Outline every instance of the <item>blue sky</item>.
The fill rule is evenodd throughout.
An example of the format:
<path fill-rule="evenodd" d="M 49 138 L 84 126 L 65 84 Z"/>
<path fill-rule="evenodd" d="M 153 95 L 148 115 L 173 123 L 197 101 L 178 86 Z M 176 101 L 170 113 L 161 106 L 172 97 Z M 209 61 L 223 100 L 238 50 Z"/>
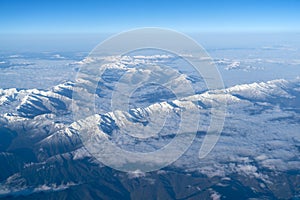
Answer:
<path fill-rule="evenodd" d="M 197 0 L 173 1 L 160 0 L 136 1 L 123 1 L 119 0 L 95 1 L 88 0 L 82 1 L 44 0 L 18 0 L 0 0 L 0 33 L 96 33 L 100 32 L 105 33 L 113 33 L 139 27 L 162 27 L 169 28 L 184 32 L 249 32 L 257 31 L 270 32 L 296 32 L 300 31 L 300 0 L 255 0 L 233 1 L 218 1 L 214 0 L 204 1 Z"/>

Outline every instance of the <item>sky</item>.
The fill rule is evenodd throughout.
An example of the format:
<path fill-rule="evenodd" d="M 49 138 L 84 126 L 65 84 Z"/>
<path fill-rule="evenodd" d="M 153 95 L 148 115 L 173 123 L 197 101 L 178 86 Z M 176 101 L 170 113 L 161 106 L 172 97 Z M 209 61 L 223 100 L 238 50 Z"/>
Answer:
<path fill-rule="evenodd" d="M 291 32 L 300 31 L 300 0 L 248 0 L 240 1 L 230 0 L 226 1 L 208 0 L 203 1 L 199 0 L 172 1 L 162 0 L 132 1 L 118 0 L 94 1 L 90 0 L 78 1 L 72 0 L 68 1 L 64 0 L 0 0 L 0 34 L 16 34 L 41 33 L 45 34 L 52 33 L 58 34 L 63 33 L 115 33 L 126 30 L 141 27 L 161 27 L 173 29 L 184 32 Z"/>
<path fill-rule="evenodd" d="M 108 37 L 131 29 L 147 27 L 158 27 L 172 29 L 189 35 L 206 47 L 221 47 L 230 45 L 235 47 L 244 46 L 262 41 L 268 43 L 284 43 L 287 38 L 292 38 L 293 42 L 300 43 L 300 0 L 245 0 L 241 1 L 231 0 L 172 0 L 142 0 L 138 1 L 112 0 L 86 0 L 82 1 L 68 0 L 0 0 L 0 52 L 13 51 L 73 51 L 82 50 L 89 51 L 96 45 Z M 295 35 L 286 35 L 291 33 Z"/>

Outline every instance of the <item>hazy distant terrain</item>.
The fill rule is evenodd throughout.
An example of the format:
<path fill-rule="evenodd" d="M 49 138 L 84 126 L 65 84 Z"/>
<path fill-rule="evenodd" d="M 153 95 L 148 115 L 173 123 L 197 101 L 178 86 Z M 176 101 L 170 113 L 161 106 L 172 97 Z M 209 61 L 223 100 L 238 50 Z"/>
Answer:
<path fill-rule="evenodd" d="M 71 106 L 76 74 L 85 60 L 86 52 L 0 53 L 0 172 L 0 197 L 20 199 L 80 199 L 83 195 L 87 198 L 102 199 L 140 199 L 145 196 L 149 199 L 260 199 L 300 199 L 300 193 L 300 66 L 300 49 L 296 45 L 264 45 L 244 48 L 207 48 L 223 78 L 225 86 L 223 91 L 211 91 L 206 88 L 203 79 L 191 71 L 182 71 L 187 75 L 184 79 L 193 85 L 197 94 L 177 100 L 170 91 L 156 85 L 148 85 L 133 94 L 130 110 L 121 112 L 127 118 L 120 122 L 109 110 L 110 94 L 122 74 L 137 68 L 144 62 L 171 64 L 180 64 L 175 58 L 160 55 L 139 57 L 116 58 L 104 75 L 96 91 L 96 107 L 104 112 L 95 114 L 99 128 L 104 136 L 117 143 L 123 148 L 136 151 L 153 151 L 168 143 L 174 136 L 177 120 L 176 109 L 190 109 L 189 105 L 197 107 L 201 117 L 201 123 L 195 139 L 189 149 L 173 164 L 158 171 L 147 173 L 134 172 L 130 173 L 116 171 L 100 163 L 85 149 L 79 136 L 77 121 L 73 119 Z M 220 139 L 211 153 L 203 159 L 198 159 L 198 152 L 209 124 L 211 101 L 221 104 L 226 100 L 228 105 L 224 127 Z M 154 112 L 164 112 L 165 109 L 170 113 L 169 123 L 161 133 L 141 142 L 125 135 L 120 135 L 122 128 L 120 124 L 131 127 L 135 124 L 143 124 Z M 174 77 L 174 81 L 180 82 L 182 77 Z M 146 73 L 140 69 L 141 74 Z"/>

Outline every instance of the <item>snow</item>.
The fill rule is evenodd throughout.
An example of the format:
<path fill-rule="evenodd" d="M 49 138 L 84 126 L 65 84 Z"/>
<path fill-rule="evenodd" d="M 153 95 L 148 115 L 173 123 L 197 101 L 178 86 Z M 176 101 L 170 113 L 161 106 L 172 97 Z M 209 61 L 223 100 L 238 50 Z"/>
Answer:
<path fill-rule="evenodd" d="M 286 80 L 282 79 L 276 79 L 278 80 L 274 80 L 266 82 L 255 83 L 249 84 L 245 84 L 234 86 L 230 88 L 226 89 L 226 92 L 236 95 L 237 94 L 250 99 L 260 99 L 265 100 L 265 98 L 274 96 L 275 97 L 293 98 L 293 96 L 289 94 L 285 91 L 286 86 L 288 83 Z"/>
<path fill-rule="evenodd" d="M 294 159 L 298 152 L 296 148 L 289 148 L 291 145 L 291 137 L 295 141 L 300 141 L 299 135 L 293 130 L 300 130 L 299 124 L 290 124 L 288 121 L 283 123 L 271 120 L 275 118 L 286 117 L 292 117 L 296 114 L 291 111 L 284 111 L 279 107 L 266 102 L 259 103 L 260 106 L 269 106 L 270 108 L 259 114 L 252 116 L 247 114 L 247 107 L 254 108 L 252 101 L 240 99 L 232 94 L 238 94 L 251 97 L 250 95 L 253 90 L 256 98 L 263 101 L 267 96 L 273 96 L 277 95 L 281 98 L 292 98 L 286 89 L 292 83 L 280 79 L 271 81 L 245 85 L 245 84 L 227 88 L 225 92 L 219 91 L 210 91 L 180 99 L 172 101 L 173 104 L 166 102 L 155 103 L 145 108 L 137 108 L 132 110 L 133 114 L 141 117 L 141 121 L 145 120 L 158 119 L 158 114 L 164 117 L 164 113 L 178 113 L 183 108 L 189 110 L 199 109 L 199 112 L 203 114 L 210 111 L 196 105 L 199 100 L 209 107 L 212 102 L 222 103 L 227 102 L 229 107 L 226 121 L 228 125 L 224 127 L 225 136 L 221 136 L 220 140 L 215 148 L 204 161 L 209 163 L 217 161 L 226 163 L 237 162 L 239 164 L 234 164 L 232 168 L 217 164 L 210 166 L 204 166 L 198 161 L 197 154 L 199 147 L 191 147 L 191 152 L 184 156 L 173 164 L 178 167 L 184 167 L 188 170 L 195 170 L 210 176 L 220 176 L 224 177 L 233 171 L 241 174 L 252 175 L 256 177 L 265 178 L 264 175 L 257 172 L 257 166 L 246 164 L 255 161 L 261 167 L 280 171 L 293 169 L 295 170 L 299 169 L 299 161 Z M 67 127 L 62 124 L 50 122 L 57 117 L 52 114 L 40 115 L 30 120 L 17 116 L 5 114 L 1 116 L 8 120 L 12 127 L 24 126 L 29 128 L 35 133 L 42 134 L 43 127 L 50 125 L 52 130 L 49 136 L 40 144 L 54 144 L 58 142 L 66 142 L 68 143 L 78 136 L 78 130 L 92 122 L 101 123 L 108 123 L 103 121 L 99 115 L 95 115 L 89 122 L 84 120 L 74 123 Z M 140 134 L 145 133 L 145 128 L 140 124 L 132 121 L 132 115 L 124 111 L 116 111 L 105 114 L 115 121 L 117 126 L 126 133 L 131 132 L 137 127 L 141 130 Z M 19 104 L 30 103 L 31 96 L 28 94 L 41 94 L 45 96 L 57 96 L 53 92 L 34 90 L 22 91 L 26 96 L 20 99 Z M 91 156 L 84 149 L 80 148 L 74 152 L 74 159 L 80 159 L 86 156 Z M 21 93 L 14 89 L 9 90 L 2 90 L 2 93 L 8 94 Z M 149 149 L 147 142 L 138 148 Z M 129 143 L 124 138 L 123 145 L 132 145 L 135 143 Z M 58 90 L 65 85 L 55 86 L 53 91 Z M 209 115 L 204 117 L 202 122 L 209 121 Z M 103 133 L 99 136 L 108 138 L 107 134 Z M 202 126 L 204 132 L 207 126 Z M 143 134 L 138 136 L 143 139 Z M 69 84 L 67 88 L 73 88 Z M 166 134 L 173 134 L 170 131 Z M 203 139 L 198 138 L 199 142 Z M 242 144 L 243 148 L 239 148 Z M 282 132 L 286 134 L 279 134 Z"/>
<path fill-rule="evenodd" d="M 189 150 L 172 165 L 187 171 L 200 172 L 210 177 L 216 176 L 225 177 L 231 173 L 236 173 L 257 178 L 267 182 L 268 178 L 260 169 L 279 171 L 294 170 L 300 170 L 299 151 L 296 146 L 300 140 L 299 134 L 296 130 L 300 130 L 300 124 L 291 121 L 300 115 L 292 110 L 285 110 L 275 103 L 270 101 L 271 98 L 277 100 L 282 98 L 288 101 L 297 97 L 290 93 L 291 89 L 296 93 L 300 91 L 292 82 L 282 79 L 278 79 L 270 81 L 236 85 L 223 90 L 209 91 L 184 97 L 171 101 L 157 102 L 145 107 L 132 109 L 132 113 L 122 110 L 97 114 L 88 119 L 84 119 L 68 124 L 53 122 L 58 119 L 56 115 L 56 108 L 52 106 L 49 97 L 54 97 L 69 105 L 72 99 L 57 93 L 65 88 L 74 89 L 72 82 L 68 82 L 55 86 L 49 90 L 30 89 L 24 90 L 19 90 L 15 88 L 5 89 L 0 89 L 0 106 L 7 112 L 0 115 L 1 121 L 13 130 L 18 130 L 21 126 L 23 130 L 30 130 L 30 135 L 44 138 L 38 145 L 72 144 L 77 138 L 81 127 L 87 127 L 92 123 L 104 123 L 108 126 L 112 126 L 112 121 L 106 121 L 102 119 L 101 114 L 113 119 L 120 131 L 109 134 L 103 131 L 96 136 L 100 138 L 116 139 L 116 143 L 131 150 L 154 150 L 164 145 L 167 140 L 159 140 L 160 136 L 171 136 L 176 131 L 171 128 L 162 134 L 158 134 L 161 127 L 149 126 L 156 135 L 147 135 L 149 129 L 141 123 L 161 122 L 163 117 L 170 115 L 173 122 L 168 127 L 176 127 L 177 122 L 174 116 L 184 110 L 188 112 L 197 112 L 201 114 L 200 131 L 206 131 L 210 120 L 210 108 L 212 104 L 219 105 L 228 104 L 228 109 L 225 126 L 220 139 L 211 153 L 206 157 L 200 160 L 197 156 L 203 140 L 203 136 L 198 136 Z M 188 83 L 186 75 L 172 73 L 168 70 L 164 71 L 154 62 L 162 62 L 155 59 L 168 59 L 173 58 L 165 55 L 157 55 L 148 57 L 134 56 L 112 57 L 106 58 L 108 68 L 125 70 L 132 75 L 139 73 L 143 76 L 162 73 L 174 75 L 171 84 L 179 86 L 183 83 Z M 23 105 L 30 105 L 36 108 L 41 109 L 34 101 L 41 97 L 43 104 L 54 113 L 39 115 L 32 119 L 19 116 L 15 109 Z M 73 160 L 92 156 L 83 148 L 79 148 L 72 152 Z M 136 132 L 134 136 L 138 136 L 139 139 L 151 138 L 143 143 L 136 143 L 125 135 L 131 132 Z M 226 65 L 233 69 L 241 65 L 241 61 L 223 60 Z M 153 63 L 151 70 L 134 68 L 136 65 L 147 63 Z M 88 58 L 76 64 L 82 64 L 94 62 L 96 58 Z M 55 187 L 47 185 L 40 185 L 39 190 L 47 190 Z M 4 104 L 11 104 L 14 110 L 7 110 Z M 139 177 L 139 172 L 133 172 L 130 176 Z M 217 193 L 212 193 L 212 198 L 220 198 Z M 194 127 L 198 125 L 191 122 L 190 126 Z M 253 116 L 251 111 L 256 112 Z M 277 120 L 283 118 L 282 122 Z M 202 104 L 198 105 L 199 100 Z"/>
<path fill-rule="evenodd" d="M 210 198 L 211 196 L 211 200 L 220 200 L 221 199 L 221 195 L 217 192 L 211 189 L 210 191 L 211 193 Z"/>

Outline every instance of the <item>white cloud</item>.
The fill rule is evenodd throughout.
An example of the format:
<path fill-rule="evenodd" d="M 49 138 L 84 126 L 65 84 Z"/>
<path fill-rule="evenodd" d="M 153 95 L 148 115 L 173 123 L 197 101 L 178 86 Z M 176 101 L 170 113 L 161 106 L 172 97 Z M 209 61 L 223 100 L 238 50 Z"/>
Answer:
<path fill-rule="evenodd" d="M 235 61 L 231 63 L 224 68 L 227 70 L 238 69 L 240 66 L 240 62 L 239 61 Z"/>

